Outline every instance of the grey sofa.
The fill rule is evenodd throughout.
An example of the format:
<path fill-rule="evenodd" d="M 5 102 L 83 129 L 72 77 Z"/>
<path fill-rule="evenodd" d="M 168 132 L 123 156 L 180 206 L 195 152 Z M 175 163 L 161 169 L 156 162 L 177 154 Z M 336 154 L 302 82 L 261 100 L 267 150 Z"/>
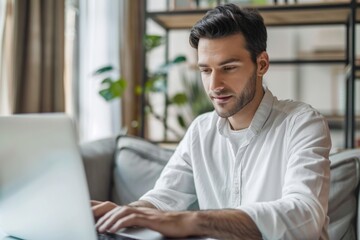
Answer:
<path fill-rule="evenodd" d="M 90 196 L 92 199 L 101 201 L 110 200 L 120 204 L 126 204 L 135 201 L 147 191 L 153 187 L 164 166 L 173 153 L 173 150 L 162 148 L 154 144 L 139 138 L 124 135 L 116 138 L 108 138 L 82 144 L 80 148 L 83 160 L 89 188 Z"/>
<path fill-rule="evenodd" d="M 83 144 L 80 146 L 85 168 L 90 194 L 92 199 L 101 201 L 110 200 L 122 205 L 136 200 L 154 186 L 156 180 L 172 154 L 173 150 L 163 148 L 142 139 L 124 135 L 117 138 L 109 138 Z M 348 239 L 360 239 L 359 228 L 359 192 L 360 170 L 360 149 L 348 150 L 330 156 L 331 164 L 331 179 L 328 214 L 330 218 L 329 231 L 329 236 L 331 240 Z"/>

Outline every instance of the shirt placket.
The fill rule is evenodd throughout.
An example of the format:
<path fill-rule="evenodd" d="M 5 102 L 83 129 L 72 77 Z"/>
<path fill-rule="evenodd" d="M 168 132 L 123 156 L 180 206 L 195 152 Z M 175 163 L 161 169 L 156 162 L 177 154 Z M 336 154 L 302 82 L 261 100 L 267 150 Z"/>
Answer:
<path fill-rule="evenodd" d="M 242 160 L 246 147 L 241 147 L 238 151 L 236 155 L 234 157 L 234 164 L 232 186 L 232 205 L 233 207 L 237 207 L 241 205 L 242 193 L 241 189 L 242 187 L 242 180 L 241 182 L 242 176 Z"/>

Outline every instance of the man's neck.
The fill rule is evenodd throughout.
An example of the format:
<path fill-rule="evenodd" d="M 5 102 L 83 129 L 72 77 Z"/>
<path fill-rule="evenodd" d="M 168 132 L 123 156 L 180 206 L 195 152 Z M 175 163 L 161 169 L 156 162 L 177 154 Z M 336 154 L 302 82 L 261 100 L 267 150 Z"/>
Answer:
<path fill-rule="evenodd" d="M 230 125 L 231 129 L 237 131 L 235 130 L 239 130 L 244 129 L 249 127 L 254 116 L 262 100 L 264 95 L 264 91 L 261 85 L 261 90 L 258 89 L 252 101 L 248 103 L 245 107 L 238 112 L 232 116 L 228 118 Z"/>

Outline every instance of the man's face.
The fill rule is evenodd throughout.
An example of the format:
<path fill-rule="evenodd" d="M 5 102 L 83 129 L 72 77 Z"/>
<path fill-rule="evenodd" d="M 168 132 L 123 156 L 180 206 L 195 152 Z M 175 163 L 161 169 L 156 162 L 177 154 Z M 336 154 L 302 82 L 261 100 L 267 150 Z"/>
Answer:
<path fill-rule="evenodd" d="M 245 38 L 240 34 L 235 34 L 227 37 L 216 39 L 209 39 L 201 38 L 198 47 L 198 63 L 204 87 L 213 104 L 216 111 L 220 117 L 227 118 L 234 115 L 244 108 L 247 104 L 253 100 L 256 91 L 257 77 L 256 71 L 257 67 L 252 61 L 249 51 L 245 47 Z"/>

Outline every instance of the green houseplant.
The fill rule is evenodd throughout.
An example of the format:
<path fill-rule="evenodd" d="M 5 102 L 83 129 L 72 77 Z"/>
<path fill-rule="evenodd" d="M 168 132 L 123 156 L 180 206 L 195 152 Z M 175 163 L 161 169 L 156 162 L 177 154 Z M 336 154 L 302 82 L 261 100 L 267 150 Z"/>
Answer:
<path fill-rule="evenodd" d="M 178 133 L 175 129 L 168 125 L 168 108 L 173 105 L 182 106 L 188 102 L 187 95 L 183 92 L 178 92 L 171 96 L 168 93 L 167 76 L 170 69 L 179 64 L 186 62 L 186 57 L 181 55 L 162 65 L 156 70 L 152 72 L 147 71 L 147 79 L 144 87 L 140 86 L 137 86 L 134 94 L 144 94 L 145 98 L 146 112 L 153 115 L 157 119 L 162 122 L 164 129 L 164 140 L 167 141 L 167 132 L 169 131 L 179 138 L 181 137 L 181 133 Z M 115 69 L 113 66 L 110 65 L 104 66 L 98 69 L 94 72 L 93 76 L 102 77 L 101 86 L 99 93 L 106 101 L 110 101 L 114 99 L 121 98 L 126 88 L 127 84 L 126 80 L 121 77 L 117 78 L 110 77 Z M 163 95 L 165 104 L 164 111 L 162 114 L 154 112 L 154 108 L 150 102 L 149 97 L 152 93 L 160 93 Z M 146 35 L 145 41 L 145 48 L 147 53 L 159 46 L 164 42 L 164 38 L 162 36 L 154 35 Z M 179 114 L 177 118 L 179 123 L 182 127 L 186 127 L 185 124 L 184 117 Z"/>

